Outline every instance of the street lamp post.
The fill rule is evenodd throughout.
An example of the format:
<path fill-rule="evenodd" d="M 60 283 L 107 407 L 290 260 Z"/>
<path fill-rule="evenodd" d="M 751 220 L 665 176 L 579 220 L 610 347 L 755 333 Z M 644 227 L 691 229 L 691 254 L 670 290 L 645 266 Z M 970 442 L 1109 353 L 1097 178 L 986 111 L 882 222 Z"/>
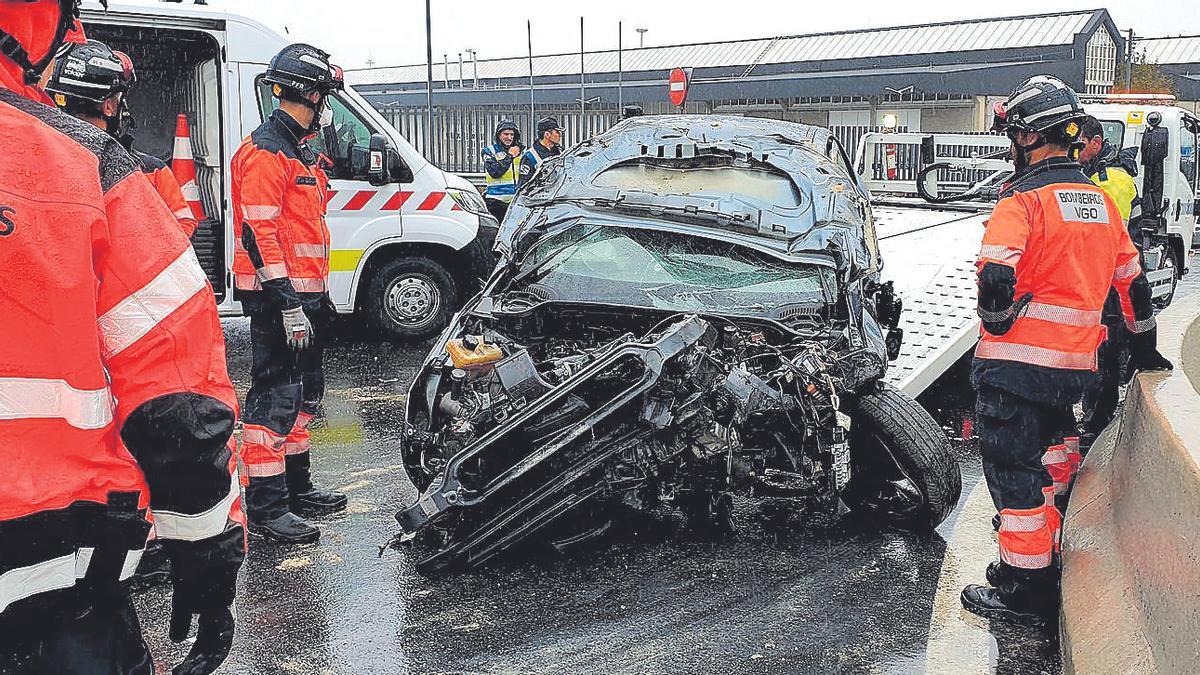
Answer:
<path fill-rule="evenodd" d="M 477 60 L 477 50 L 473 49 L 467 49 L 466 51 L 471 57 L 473 68 L 473 88 L 477 90 L 479 86 Z"/>
<path fill-rule="evenodd" d="M 431 0 L 426 0 L 425 6 L 426 10 L 427 72 L 427 102 L 425 132 L 424 136 L 425 146 L 424 150 L 427 156 L 434 157 L 432 150 L 433 101 L 433 81 L 431 27 Z"/>
<path fill-rule="evenodd" d="M 635 30 L 639 35 L 639 48 L 644 47 L 644 36 L 647 31 L 648 33 L 648 28 L 636 28 Z"/>

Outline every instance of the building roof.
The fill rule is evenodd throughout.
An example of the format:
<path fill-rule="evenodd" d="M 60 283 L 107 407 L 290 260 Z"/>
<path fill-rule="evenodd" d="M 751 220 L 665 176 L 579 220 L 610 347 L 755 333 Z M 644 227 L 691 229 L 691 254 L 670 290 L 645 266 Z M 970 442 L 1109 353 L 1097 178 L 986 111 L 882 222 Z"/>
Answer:
<path fill-rule="evenodd" d="M 1135 55 L 1144 56 L 1147 63 L 1160 64 L 1193 63 L 1200 63 L 1200 36 L 1181 36 L 1177 37 L 1147 38 L 1135 38 L 1134 43 Z"/>
<path fill-rule="evenodd" d="M 1105 13 L 1100 9 L 1017 17 L 1006 17 L 905 26 L 694 44 L 624 49 L 622 67 L 627 72 L 668 70 L 677 66 L 697 68 L 754 66 L 758 65 L 904 56 L 980 50 L 1025 49 L 1071 44 L 1089 23 Z M 347 81 L 353 85 L 425 82 L 426 64 L 346 71 Z M 528 56 L 478 60 L 478 75 L 481 81 L 529 77 Z M 534 56 L 533 72 L 538 77 L 579 75 L 579 53 Z M 619 54 L 615 49 L 586 53 L 585 70 L 589 73 L 617 72 Z M 454 62 L 446 69 L 442 63 L 434 63 L 434 81 L 460 79 L 458 63 Z M 463 80 L 474 79 L 473 65 L 469 61 L 462 66 Z"/>

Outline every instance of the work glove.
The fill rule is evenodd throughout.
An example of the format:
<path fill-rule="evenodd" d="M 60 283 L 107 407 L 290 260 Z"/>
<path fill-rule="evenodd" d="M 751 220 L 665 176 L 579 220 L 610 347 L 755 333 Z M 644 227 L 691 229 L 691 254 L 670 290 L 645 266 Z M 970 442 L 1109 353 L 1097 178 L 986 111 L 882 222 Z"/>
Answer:
<path fill-rule="evenodd" d="M 287 343 L 293 350 L 300 351 L 308 349 L 312 342 L 313 336 L 313 326 L 301 307 L 281 310 L 283 321 L 283 327 Z"/>
<path fill-rule="evenodd" d="M 1157 348 L 1157 327 L 1148 331 L 1130 335 L 1130 360 L 1126 373 L 1126 384 L 1137 371 L 1173 371 L 1173 364 L 1160 353 Z"/>
<path fill-rule="evenodd" d="M 235 623 L 233 611 L 237 575 L 244 556 L 244 534 L 241 526 L 232 525 L 220 535 L 196 542 L 168 540 L 163 542 L 171 560 L 172 594 L 169 638 L 177 643 L 187 640 L 194 617 L 198 615 L 196 640 L 183 662 L 173 669 L 173 675 L 210 675 L 224 662 L 232 648 Z"/>

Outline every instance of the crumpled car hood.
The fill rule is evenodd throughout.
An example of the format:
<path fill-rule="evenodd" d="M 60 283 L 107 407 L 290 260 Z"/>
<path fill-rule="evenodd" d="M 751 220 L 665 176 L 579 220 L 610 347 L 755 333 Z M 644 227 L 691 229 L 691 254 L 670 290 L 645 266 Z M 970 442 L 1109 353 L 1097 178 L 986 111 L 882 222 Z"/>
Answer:
<path fill-rule="evenodd" d="M 828 156 L 839 152 L 828 129 L 786 122 L 725 116 L 662 116 L 633 118 L 547 162 L 514 201 L 498 237 L 497 248 L 507 256 L 518 258 L 536 241 L 562 224 L 582 219 L 671 228 L 733 241 L 789 259 L 811 262 L 832 261 L 845 281 L 875 273 L 879 266 L 866 189 Z M 732 193 L 681 195 L 597 186 L 595 177 L 617 165 L 641 160 L 682 162 L 707 159 L 723 160 L 787 175 L 800 197 L 798 207 L 775 204 Z"/>

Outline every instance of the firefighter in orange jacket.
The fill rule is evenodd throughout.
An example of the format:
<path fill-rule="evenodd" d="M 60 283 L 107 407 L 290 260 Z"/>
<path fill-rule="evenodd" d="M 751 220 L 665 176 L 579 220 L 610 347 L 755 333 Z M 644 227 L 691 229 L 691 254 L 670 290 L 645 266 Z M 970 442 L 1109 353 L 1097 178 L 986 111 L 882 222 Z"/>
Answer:
<path fill-rule="evenodd" d="M 117 139 L 127 136 L 125 127 L 131 119 L 125 97 L 136 80 L 132 62 L 126 54 L 112 50 L 104 43 L 89 39 L 85 44 L 74 45 L 57 57 L 51 77 L 46 86 L 56 104 L 69 114 L 106 131 Z M 178 182 L 165 163 L 152 155 L 133 150 L 130 142 L 122 141 L 138 162 L 142 171 L 173 214 L 186 236 L 191 237 L 197 226 L 197 222 L 184 198 Z"/>
<path fill-rule="evenodd" d="M 273 58 L 263 77 L 280 105 L 240 146 L 232 161 L 232 196 L 237 247 L 234 260 L 235 292 L 251 322 L 253 353 L 251 388 L 247 395 L 242 442 L 243 459 L 249 479 L 247 503 L 251 532 L 285 543 L 310 543 L 319 540 L 319 530 L 304 517 L 343 510 L 347 501 L 345 495 L 315 488 L 310 477 L 310 440 L 308 425 L 317 413 L 324 390 L 322 355 L 333 308 L 328 295 L 329 232 L 324 219 L 329 182 L 307 140 L 332 119 L 327 97 L 343 87 L 341 70 L 329 63 L 329 54 L 308 45 L 289 45 Z"/>
<path fill-rule="evenodd" d="M 1057 569 L 1056 565 L 1061 519 L 1054 497 L 1066 491 L 1079 462 L 1073 407 L 1094 379 L 1097 349 L 1104 338 L 1100 313 L 1110 286 L 1117 290 L 1125 320 L 1134 338 L 1134 367 L 1151 369 L 1171 367 L 1157 352 L 1150 291 L 1116 203 L 1082 173 L 1075 159 L 1083 111 L 1076 93 L 1055 77 L 1037 76 L 1017 87 L 1006 102 L 1002 126 L 1010 139 L 1017 170 L 989 219 L 978 260 L 978 310 L 983 326 L 972 369 L 972 380 L 978 391 L 976 411 L 985 478 L 999 516 L 999 562 L 988 567 L 989 586 L 968 585 L 962 592 L 963 607 L 981 616 L 1042 624 L 1057 613 Z"/>
<path fill-rule="evenodd" d="M 226 372 L 224 343 L 213 294 L 190 246 L 130 155 L 108 134 L 58 111 L 38 83 L 64 38 L 77 27 L 78 0 L 0 0 L 0 157 L 0 232 L 0 267 L 6 275 L 0 301 L 6 336 L 0 371 L 0 673 L 151 673 L 154 667 L 123 581 L 133 573 L 153 523 L 172 565 L 171 639 L 182 642 L 199 614 L 197 639 L 176 673 L 211 674 L 229 654 L 234 628 L 232 605 L 245 543 L 237 476 L 229 442 L 236 416 L 236 395 Z"/>

